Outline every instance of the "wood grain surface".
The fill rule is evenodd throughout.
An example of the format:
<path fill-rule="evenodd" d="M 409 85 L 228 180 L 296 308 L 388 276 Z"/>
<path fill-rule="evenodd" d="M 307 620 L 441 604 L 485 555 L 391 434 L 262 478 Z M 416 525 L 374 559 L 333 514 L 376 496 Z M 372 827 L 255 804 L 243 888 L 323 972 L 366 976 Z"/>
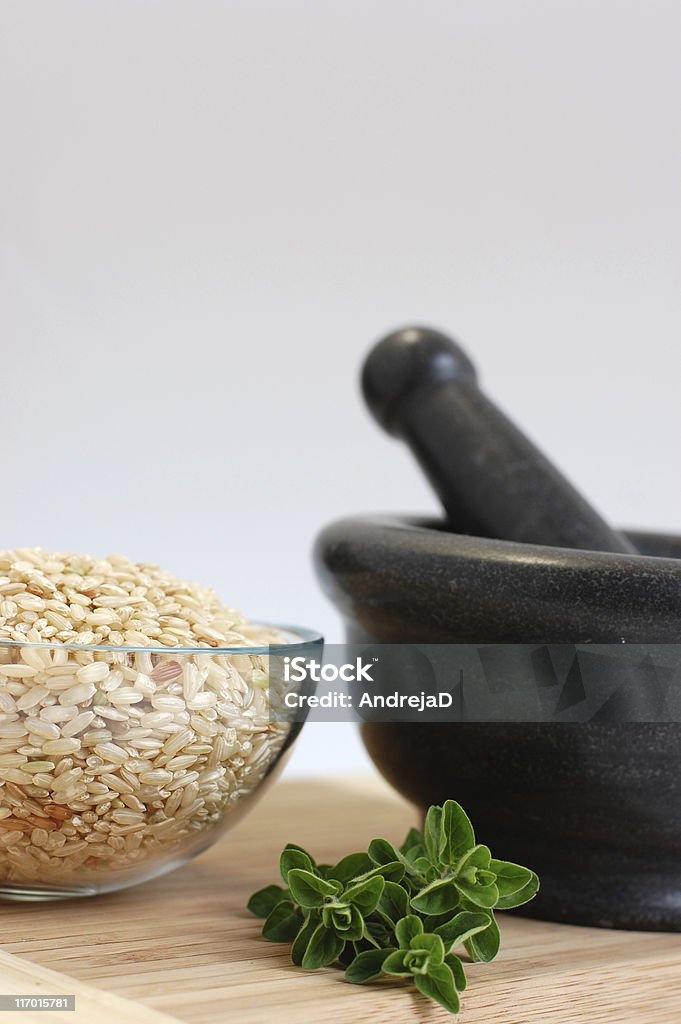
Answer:
<path fill-rule="evenodd" d="M 681 935 L 621 932 L 556 925 L 502 915 L 502 952 L 492 965 L 471 965 L 461 1014 L 455 1019 L 395 981 L 362 988 L 345 984 L 341 973 L 333 969 L 307 974 L 291 966 L 285 947 L 268 943 L 259 937 L 259 924 L 244 908 L 252 890 L 277 879 L 279 851 L 288 840 L 303 844 L 321 860 L 331 861 L 381 835 L 399 841 L 417 814 L 379 781 L 369 778 L 338 782 L 288 782 L 274 787 L 250 815 L 208 852 L 176 872 L 126 892 L 65 903 L 33 904 L 0 903 L 0 993 L 76 992 L 77 1013 L 0 1013 L 0 1024 L 29 1024 L 64 1021 L 68 1024 L 189 1022 L 193 1024 L 292 1024 L 418 1021 L 427 1024 L 456 1019 L 461 1024 L 670 1024 L 681 1022 Z"/>
<path fill-rule="evenodd" d="M 44 1024 L 48 1021 L 52 1024 L 76 1024 L 76 1022 L 117 1020 L 129 1024 L 178 1024 L 176 1019 L 141 1003 L 125 999 L 68 976 L 27 961 L 0 950 L 0 990 L 2 994 L 34 997 L 75 995 L 77 1013 L 66 1010 L 50 1010 L 46 1019 L 44 1011 L 30 1009 L 14 1012 L 3 1012 L 0 1016 L 3 1024 Z"/>

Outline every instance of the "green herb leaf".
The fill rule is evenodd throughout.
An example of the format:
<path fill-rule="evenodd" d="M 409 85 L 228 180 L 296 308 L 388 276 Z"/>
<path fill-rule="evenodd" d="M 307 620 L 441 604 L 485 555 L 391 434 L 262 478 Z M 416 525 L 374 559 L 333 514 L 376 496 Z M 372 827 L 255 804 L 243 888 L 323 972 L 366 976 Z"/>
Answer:
<path fill-rule="evenodd" d="M 531 881 L 533 872 L 529 869 L 510 862 L 492 859 L 490 861 L 490 870 L 496 875 L 496 883 L 499 890 L 500 897 L 507 897 L 519 892 Z"/>
<path fill-rule="evenodd" d="M 440 878 L 440 866 L 434 866 L 427 857 L 418 857 L 413 861 L 412 868 L 426 885 L 427 884 Z"/>
<path fill-rule="evenodd" d="M 539 879 L 535 872 L 531 872 L 531 877 L 527 884 L 520 890 L 508 896 L 500 896 L 495 908 L 501 910 L 511 909 L 522 905 L 530 901 L 536 894 L 540 887 Z"/>
<path fill-rule="evenodd" d="M 430 965 L 439 965 L 444 961 L 445 951 L 443 941 L 439 935 L 425 933 L 412 936 L 409 946 L 411 950 L 426 954 Z"/>
<path fill-rule="evenodd" d="M 416 895 L 411 898 L 411 906 L 421 913 L 429 915 L 438 915 L 454 910 L 460 902 L 459 890 L 454 882 L 448 879 L 438 879 L 420 890 Z"/>
<path fill-rule="evenodd" d="M 368 848 L 369 857 L 376 866 L 391 866 L 395 863 L 401 863 L 404 868 L 404 875 L 414 879 L 418 883 L 423 884 L 426 880 L 426 874 L 431 868 L 430 862 L 426 859 L 420 870 L 414 863 L 399 850 L 386 840 L 382 839 L 373 839 Z"/>
<path fill-rule="evenodd" d="M 280 857 L 280 873 L 285 883 L 288 884 L 288 872 L 295 868 L 302 869 L 315 874 L 314 867 L 311 857 L 304 850 L 292 844 L 288 844 L 284 849 Z"/>
<path fill-rule="evenodd" d="M 322 879 L 308 871 L 303 869 L 294 868 L 289 871 L 288 876 L 289 889 L 296 902 L 306 909 L 317 908 L 323 905 L 326 897 L 334 898 L 338 893 L 338 888 L 332 882 Z"/>
<path fill-rule="evenodd" d="M 345 975 L 346 980 L 354 984 L 365 984 L 377 980 L 383 972 L 383 966 L 386 960 L 395 950 L 391 947 L 382 949 L 375 949 L 359 953 L 347 968 Z"/>
<path fill-rule="evenodd" d="M 325 905 L 322 910 L 322 922 L 327 929 L 332 930 L 345 941 L 355 941 L 361 939 L 364 934 L 364 919 L 358 907 L 343 903 L 331 903 Z"/>
<path fill-rule="evenodd" d="M 383 876 L 379 875 L 367 879 L 356 884 L 345 890 L 342 897 L 344 901 L 359 908 L 363 916 L 367 916 L 373 912 L 378 904 L 386 883 Z"/>
<path fill-rule="evenodd" d="M 303 956 L 301 965 L 304 970 L 315 970 L 332 964 L 338 959 L 345 945 L 345 941 L 327 928 L 323 924 L 319 924 L 312 935 Z"/>
<path fill-rule="evenodd" d="M 365 945 L 363 948 L 375 947 L 380 948 L 394 945 L 394 925 L 386 923 L 384 918 L 375 913 L 369 916 L 364 922 L 365 929 L 364 938 Z"/>
<path fill-rule="evenodd" d="M 456 989 L 460 992 L 465 990 L 467 985 L 467 981 L 463 964 L 459 957 L 450 952 L 445 958 L 445 963 L 451 968 Z"/>
<path fill-rule="evenodd" d="M 414 977 L 415 985 L 420 992 L 441 1005 L 451 1013 L 459 1013 L 460 1003 L 456 990 L 454 976 L 450 967 L 444 963 L 430 969 L 426 975 L 418 975 Z"/>
<path fill-rule="evenodd" d="M 343 858 L 333 867 L 329 868 L 327 877 L 337 880 L 346 885 L 358 876 L 372 868 L 372 863 L 367 853 L 358 852 L 350 854 Z"/>
<path fill-rule="evenodd" d="M 384 839 L 379 838 L 371 841 L 368 847 L 368 855 L 371 861 L 375 865 L 382 865 L 397 862 L 401 862 L 400 854 L 390 842 Z"/>
<path fill-rule="evenodd" d="M 409 948 L 412 939 L 423 934 L 424 930 L 423 923 L 417 915 L 408 915 L 397 922 L 395 929 L 395 934 L 400 948 Z"/>
<path fill-rule="evenodd" d="M 494 918 L 493 914 L 490 914 L 490 922 L 487 928 L 480 932 L 470 937 L 465 943 L 465 948 L 473 960 L 481 961 L 487 963 L 494 959 L 499 951 L 500 943 L 500 936 L 498 926 Z"/>
<path fill-rule="evenodd" d="M 440 852 L 443 844 L 442 825 L 442 807 L 434 805 L 429 808 L 426 815 L 424 827 L 424 838 L 427 856 L 433 865 L 438 865 L 440 862 Z"/>
<path fill-rule="evenodd" d="M 317 866 L 316 862 L 309 852 L 299 845 L 294 843 L 287 843 L 285 849 L 296 850 L 306 856 L 312 864 L 312 868 L 316 870 Z"/>
<path fill-rule="evenodd" d="M 249 900 L 246 908 L 257 917 L 265 919 L 268 916 L 278 903 L 289 896 L 288 889 L 285 889 L 278 885 L 274 884 L 265 887 L 254 893 Z"/>
<path fill-rule="evenodd" d="M 378 876 L 382 877 L 387 881 L 400 882 L 404 876 L 405 870 L 405 866 L 400 862 L 397 861 L 382 865 L 378 865 L 371 869 L 356 877 L 353 881 L 358 882 Z"/>
<path fill-rule="evenodd" d="M 272 942 L 293 942 L 303 922 L 303 915 L 290 901 L 282 901 L 274 907 L 268 916 L 263 926 L 262 933 L 263 937 Z"/>
<path fill-rule="evenodd" d="M 441 826 L 442 834 L 441 859 L 446 865 L 455 866 L 461 857 L 475 846 L 475 834 L 470 820 L 461 806 L 453 800 L 447 800 L 443 805 Z"/>
<path fill-rule="evenodd" d="M 462 911 L 454 916 L 451 920 L 435 928 L 435 934 L 439 934 L 442 938 L 446 948 L 450 950 L 466 942 L 470 937 L 483 931 L 489 926 L 491 919 L 490 915 L 482 912 Z"/>
<path fill-rule="evenodd" d="M 491 856 L 488 847 L 481 845 L 474 847 L 462 857 L 456 868 L 455 884 L 461 894 L 467 899 L 476 905 L 487 909 L 494 907 L 499 898 L 499 891 L 494 881 L 494 877 L 490 870 Z"/>
<path fill-rule="evenodd" d="M 394 926 L 401 918 L 406 916 L 409 912 L 409 896 L 402 886 L 394 882 L 386 881 L 384 888 L 378 903 L 378 909 Z"/>
<path fill-rule="evenodd" d="M 406 949 L 399 949 L 392 952 L 387 956 L 383 964 L 382 970 L 384 974 L 400 977 L 411 977 L 412 972 L 409 968 L 405 966 L 405 958 L 410 951 Z"/>
<path fill-rule="evenodd" d="M 437 928 L 443 924 L 447 923 L 453 918 L 454 911 L 450 911 L 446 913 L 435 915 L 420 914 L 424 922 L 424 930 L 432 933 L 436 932 Z M 461 900 L 461 904 L 463 904 L 464 900 Z M 457 913 L 460 908 L 456 908 Z"/>
<path fill-rule="evenodd" d="M 298 966 L 302 966 L 302 960 L 311 938 L 320 922 L 319 911 L 311 911 L 295 938 L 291 947 L 291 959 L 294 965 Z"/>
<path fill-rule="evenodd" d="M 498 898 L 498 890 L 495 884 L 483 885 L 461 883 L 457 881 L 455 884 L 461 894 L 477 906 L 486 909 L 492 909 L 497 904 Z"/>
<path fill-rule="evenodd" d="M 463 878 L 472 874 L 472 878 L 480 870 L 490 870 L 491 860 L 491 856 L 489 848 L 481 844 L 473 847 L 469 850 L 461 857 L 456 866 L 456 878 Z"/>
<path fill-rule="evenodd" d="M 412 861 L 417 857 L 426 855 L 426 850 L 423 836 L 418 829 L 411 827 L 398 851 L 404 855 L 408 860 Z"/>

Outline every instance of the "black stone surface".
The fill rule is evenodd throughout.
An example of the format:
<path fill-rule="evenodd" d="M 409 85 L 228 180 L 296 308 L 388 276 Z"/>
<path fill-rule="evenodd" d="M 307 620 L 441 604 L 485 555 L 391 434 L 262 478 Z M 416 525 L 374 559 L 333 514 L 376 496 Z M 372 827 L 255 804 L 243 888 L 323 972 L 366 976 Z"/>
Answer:
<path fill-rule="evenodd" d="M 589 723 L 365 723 L 363 739 L 377 766 L 398 791 L 423 808 L 452 796 L 470 811 L 480 839 L 503 857 L 533 866 L 542 876 L 542 891 L 525 912 L 540 917 L 584 925 L 681 931 L 681 725 L 671 722 L 613 723 L 617 708 Z M 641 555 L 552 548 L 451 534 L 440 524 L 416 519 L 389 517 L 356 517 L 329 525 L 316 542 L 316 563 L 322 585 L 345 619 L 349 641 L 388 643 L 525 643 L 552 644 L 614 643 L 681 644 L 681 539 L 644 534 L 630 535 Z M 583 675 L 579 665 L 559 695 L 566 703 L 582 699 Z"/>

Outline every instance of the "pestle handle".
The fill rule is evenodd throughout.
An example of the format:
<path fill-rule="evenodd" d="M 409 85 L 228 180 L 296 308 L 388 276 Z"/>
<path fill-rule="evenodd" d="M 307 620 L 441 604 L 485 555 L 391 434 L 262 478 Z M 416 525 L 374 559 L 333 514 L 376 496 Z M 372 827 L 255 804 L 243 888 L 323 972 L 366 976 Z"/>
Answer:
<path fill-rule="evenodd" d="M 535 544 L 625 553 L 636 551 L 629 541 L 610 527 L 540 451 L 479 389 L 474 365 L 459 345 L 446 335 L 425 327 L 406 327 L 380 340 L 368 354 L 362 373 L 362 390 L 371 412 L 385 430 L 407 442 L 435 488 L 451 522 L 458 532 Z"/>

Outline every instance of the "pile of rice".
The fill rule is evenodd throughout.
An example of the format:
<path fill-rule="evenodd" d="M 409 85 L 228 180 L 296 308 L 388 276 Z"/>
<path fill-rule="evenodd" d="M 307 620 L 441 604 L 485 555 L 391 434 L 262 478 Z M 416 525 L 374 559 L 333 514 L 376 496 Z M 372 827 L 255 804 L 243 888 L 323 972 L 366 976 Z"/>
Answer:
<path fill-rule="evenodd" d="M 153 872 L 152 864 L 206 844 L 205 832 L 222 821 L 229 809 L 257 786 L 281 750 L 288 726 L 270 721 L 267 656 L 216 653 L 215 648 L 265 645 L 282 640 L 277 632 L 251 624 L 239 613 L 221 603 L 213 591 L 177 579 L 153 565 L 135 563 L 119 555 L 100 560 L 81 555 L 21 549 L 0 554 L 0 886 L 34 883 L 49 886 L 114 888 L 127 873 Z M 106 646 L 155 648 L 147 651 L 106 650 Z M 172 648 L 199 648 L 191 655 Z"/>

